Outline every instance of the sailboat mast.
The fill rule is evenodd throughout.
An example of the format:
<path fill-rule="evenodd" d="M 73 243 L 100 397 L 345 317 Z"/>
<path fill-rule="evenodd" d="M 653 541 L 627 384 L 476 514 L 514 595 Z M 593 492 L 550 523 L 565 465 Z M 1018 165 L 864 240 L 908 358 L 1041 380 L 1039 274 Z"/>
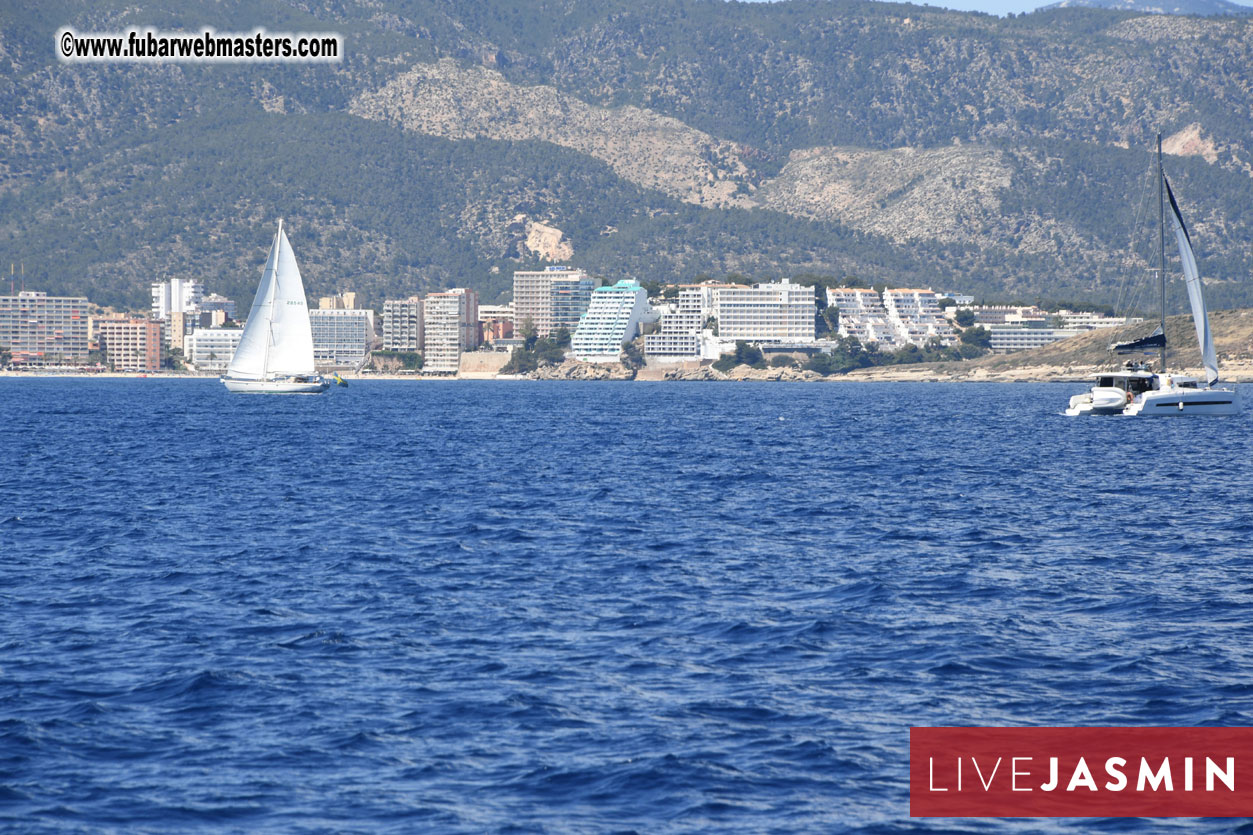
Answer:
<path fill-rule="evenodd" d="M 1166 308 L 1165 259 L 1164 232 L 1164 173 L 1162 165 L 1162 157 L 1161 136 L 1160 131 L 1157 135 L 1157 161 L 1159 196 L 1159 286 L 1160 320 L 1161 330 L 1163 334 L 1163 341 L 1160 351 L 1160 373 L 1165 374 L 1166 370 L 1165 314 Z"/>

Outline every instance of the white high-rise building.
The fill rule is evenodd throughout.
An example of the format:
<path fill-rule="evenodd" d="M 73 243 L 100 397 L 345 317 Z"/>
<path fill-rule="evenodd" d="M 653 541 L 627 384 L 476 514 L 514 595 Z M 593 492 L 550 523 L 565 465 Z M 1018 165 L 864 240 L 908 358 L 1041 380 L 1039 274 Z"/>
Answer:
<path fill-rule="evenodd" d="M 623 343 L 633 340 L 638 333 L 641 318 L 649 311 L 647 293 L 635 280 L 620 280 L 615 285 L 597 288 L 592 292 L 587 310 L 581 318 L 571 340 L 571 349 L 575 359 L 586 362 L 617 362 L 621 356 Z"/>
<path fill-rule="evenodd" d="M 152 306 L 151 311 L 152 318 L 165 320 L 170 312 L 197 313 L 203 296 L 203 290 L 200 282 L 193 279 L 172 278 L 166 281 L 156 282 L 151 285 Z"/>
<path fill-rule="evenodd" d="M 403 352 L 419 352 L 423 351 L 424 334 L 423 301 L 417 295 L 403 300 L 385 300 L 383 311 L 383 350 Z"/>
<path fill-rule="evenodd" d="M 173 278 L 166 281 L 152 283 L 151 288 L 152 303 L 151 310 L 152 318 L 161 320 L 164 325 L 163 332 L 169 348 L 181 348 L 188 324 L 198 314 L 203 295 L 201 282 L 191 279 Z"/>
<path fill-rule="evenodd" d="M 374 326 L 374 311 L 370 309 L 317 309 L 308 311 L 312 334 L 315 365 L 324 368 L 359 368 L 364 362 L 375 333 Z"/>
<path fill-rule="evenodd" d="M 455 373 L 459 370 L 461 352 L 477 348 L 479 329 L 477 295 L 472 289 L 456 288 L 445 292 L 428 294 L 424 302 L 424 330 L 423 371 L 442 373 Z"/>
<path fill-rule="evenodd" d="M 539 337 L 546 337 L 563 327 L 573 332 L 587 308 L 596 282 L 583 271 L 562 266 L 551 266 L 542 271 L 519 271 L 514 273 L 513 306 L 515 332 L 520 332 L 528 322 L 533 325 Z"/>
<path fill-rule="evenodd" d="M 780 283 L 763 283 L 748 287 L 720 287 L 716 294 L 716 313 L 718 324 L 719 338 L 725 341 L 740 340 L 756 343 L 770 342 L 793 343 L 815 341 L 815 317 L 817 312 L 814 287 L 795 284 L 784 278 Z"/>
<path fill-rule="evenodd" d="M 726 288 L 736 289 L 736 285 L 708 283 L 682 286 L 673 307 L 661 317 L 658 332 L 645 335 L 645 354 L 664 362 L 690 361 L 699 359 L 702 355 L 702 335 L 706 324 L 716 313 L 716 297 L 719 290 Z M 718 356 L 716 349 L 711 356 Z"/>

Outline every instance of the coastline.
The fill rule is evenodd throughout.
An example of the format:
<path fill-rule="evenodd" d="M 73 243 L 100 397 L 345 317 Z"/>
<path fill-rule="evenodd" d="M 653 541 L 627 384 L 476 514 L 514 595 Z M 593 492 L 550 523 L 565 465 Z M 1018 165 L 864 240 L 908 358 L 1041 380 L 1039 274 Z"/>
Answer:
<path fill-rule="evenodd" d="M 1112 370 L 1110 365 L 1032 365 L 992 369 L 955 363 L 942 363 L 869 367 L 826 377 L 793 368 L 773 368 L 757 369 L 741 366 L 723 374 L 706 365 L 698 369 L 647 367 L 635 376 L 628 376 L 620 366 L 597 367 L 591 364 L 565 363 L 525 375 L 487 375 L 479 373 L 450 375 L 394 374 L 384 373 L 340 374 L 348 382 L 358 382 L 374 380 L 424 383 L 526 380 L 544 381 L 697 382 L 870 383 L 918 382 L 927 383 L 1087 383 L 1095 373 Z M 61 372 L 0 370 L 0 378 L 33 379 L 63 378 L 83 379 L 218 380 L 219 374 L 114 372 Z M 1228 384 L 1253 383 L 1253 359 L 1224 363 L 1222 380 Z M 1174 372 L 1186 376 L 1204 377 L 1203 369 L 1183 368 Z"/>

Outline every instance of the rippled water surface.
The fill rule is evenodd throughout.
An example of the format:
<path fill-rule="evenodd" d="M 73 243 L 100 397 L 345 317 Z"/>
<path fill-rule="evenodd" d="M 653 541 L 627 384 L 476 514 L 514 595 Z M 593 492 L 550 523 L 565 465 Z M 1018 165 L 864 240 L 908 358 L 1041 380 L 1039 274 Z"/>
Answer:
<path fill-rule="evenodd" d="M 1206 419 L 1067 419 L 1059 414 L 1077 385 L 855 385 L 362 382 L 318 397 L 229 396 L 216 381 L 0 379 L 0 611 L 0 828 L 30 830 L 420 831 L 547 830 L 907 831 L 1033 829 L 1040 823 L 913 821 L 908 816 L 908 727 L 945 724 L 1253 725 L 1253 532 L 1250 416 Z M 1144 822 L 1099 824 L 1101 830 L 1131 831 Z M 1054 825 L 1084 832 L 1093 822 Z"/>

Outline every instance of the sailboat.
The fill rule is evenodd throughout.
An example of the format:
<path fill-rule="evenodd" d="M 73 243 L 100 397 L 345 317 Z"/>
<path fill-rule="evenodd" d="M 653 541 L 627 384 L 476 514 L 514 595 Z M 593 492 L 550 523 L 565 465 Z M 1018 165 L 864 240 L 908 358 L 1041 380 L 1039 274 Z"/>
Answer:
<path fill-rule="evenodd" d="M 238 347 L 222 380 L 228 391 L 248 393 L 321 393 L 331 384 L 315 373 L 312 336 L 304 288 L 295 257 L 280 220 L 277 232 Z"/>
<path fill-rule="evenodd" d="M 1162 165 L 1161 137 L 1157 135 L 1157 162 L 1159 209 L 1159 281 L 1160 323 L 1151 335 L 1129 342 L 1112 344 L 1109 349 L 1120 354 L 1159 352 L 1160 369 L 1154 372 L 1147 363 L 1128 362 L 1123 371 L 1095 374 L 1095 383 L 1089 392 L 1073 396 L 1064 414 L 1071 416 L 1120 414 L 1130 416 L 1231 415 L 1239 413 L 1241 406 L 1238 391 L 1220 386 L 1216 352 L 1190 236 Z M 1194 377 L 1168 373 L 1166 359 L 1165 310 L 1165 220 L 1167 199 L 1206 376 L 1204 384 Z"/>

